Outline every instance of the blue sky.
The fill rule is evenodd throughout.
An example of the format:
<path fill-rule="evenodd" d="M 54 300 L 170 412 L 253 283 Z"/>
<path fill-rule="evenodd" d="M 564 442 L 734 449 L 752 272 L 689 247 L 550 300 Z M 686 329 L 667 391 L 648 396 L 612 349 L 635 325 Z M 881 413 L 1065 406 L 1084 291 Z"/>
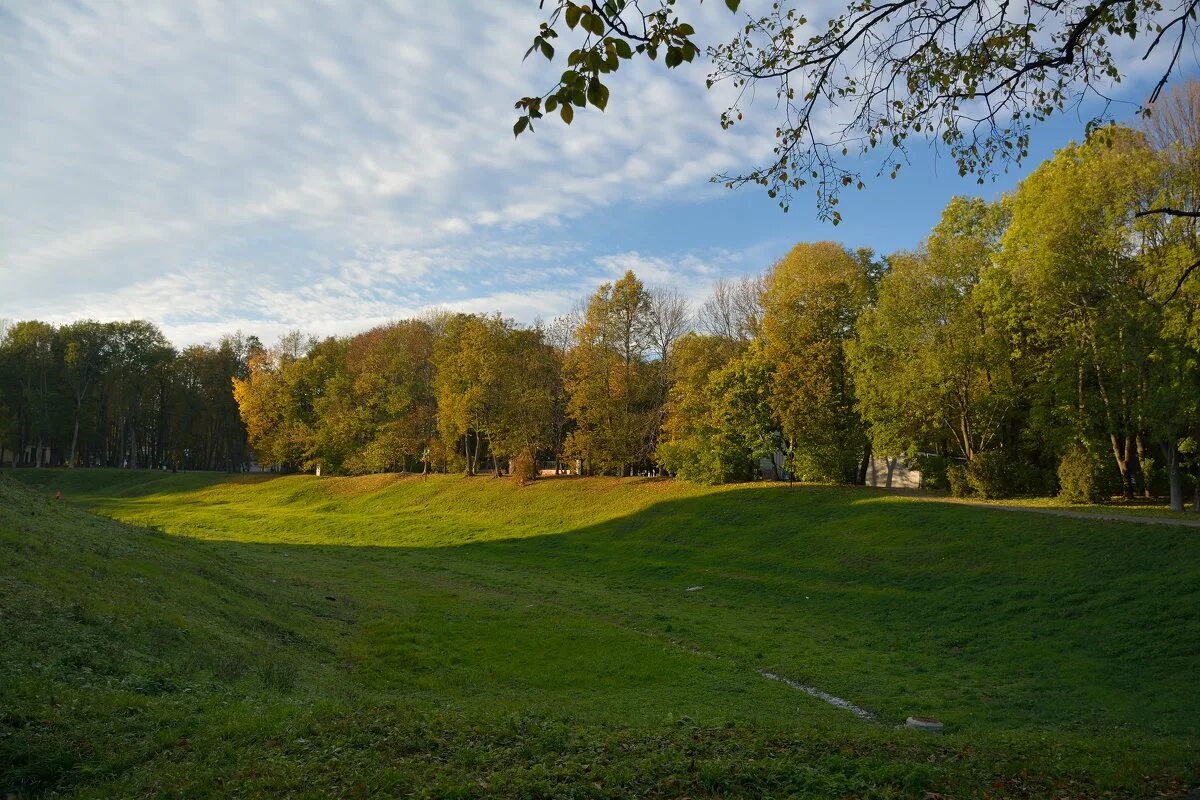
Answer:
<path fill-rule="evenodd" d="M 775 117 L 770 103 L 753 106 L 746 124 L 724 132 L 717 123 L 726 98 L 704 89 L 704 64 L 667 72 L 653 64 L 624 69 L 612 80 L 613 98 L 606 113 L 580 113 L 569 130 L 554 122 L 513 141 L 514 99 L 546 87 L 550 66 L 520 60 L 539 19 L 536 0 L 437 3 L 159 2 L 16 0 L 0 8 L 0 319 L 147 318 L 159 324 L 178 345 L 207 340 L 237 329 L 271 340 L 292 327 L 318 334 L 353 332 L 431 307 L 502 312 L 527 322 L 560 314 L 599 283 L 633 267 L 648 283 L 675 285 L 700 300 L 715 278 L 762 271 L 797 241 L 829 238 L 886 252 L 917 245 L 954 193 L 994 195 L 1014 185 L 1017 175 L 980 188 L 922 149 L 896 182 L 881 179 L 843 201 L 844 223 L 836 228 L 816 220 L 810 198 L 798 197 L 787 215 L 758 190 L 729 191 L 707 182 L 711 173 L 749 167 L 769 151 Z M 1083 119 L 1069 115 L 1035 132 L 1034 156 L 1027 168 L 1082 132 Z M 720 2 L 690 13 L 701 32 L 722 33 L 734 22 Z M 1120 94 L 1139 100 L 1145 84 L 1135 78 Z"/>

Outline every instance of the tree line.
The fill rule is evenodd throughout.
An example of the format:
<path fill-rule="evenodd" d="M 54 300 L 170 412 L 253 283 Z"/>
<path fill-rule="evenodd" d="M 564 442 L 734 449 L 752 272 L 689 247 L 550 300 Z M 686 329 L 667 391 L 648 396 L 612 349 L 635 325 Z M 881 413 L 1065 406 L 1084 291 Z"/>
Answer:
<path fill-rule="evenodd" d="M 570 315 L 526 327 L 498 314 L 484 315 L 433 311 L 417 319 L 402 320 L 353 336 L 315 340 L 296 332 L 250 358 L 248 374 L 233 381 L 234 394 L 258 458 L 280 470 L 301 469 L 340 473 L 403 471 L 519 472 L 531 477 L 540 464 L 561 471 L 570 460 L 585 472 L 625 475 L 656 470 L 655 449 L 663 422 L 676 343 L 690 326 L 686 300 L 675 291 L 649 289 L 632 272 L 602 286 Z"/>
<path fill-rule="evenodd" d="M 93 466 L 225 470 L 244 469 L 248 456 L 247 438 L 231 388 L 232 379 L 246 376 L 251 355 L 263 348 L 256 338 L 237 335 L 224 337 L 216 345 L 198 345 L 176 351 L 157 327 L 146 321 L 106 322 L 86 320 L 58 326 L 35 320 L 0 325 L 0 466 Z"/>
<path fill-rule="evenodd" d="M 295 332 L 270 349 L 243 335 L 176 352 L 149 323 L 15 324 L 0 342 L 0 436 L 21 464 L 51 463 L 242 469 L 255 457 L 264 468 L 349 473 L 408 471 L 512 472 L 532 478 L 540 468 L 615 475 L 665 473 L 704 483 L 767 477 L 862 483 L 874 458 L 920 468 L 926 484 L 989 497 L 1059 493 L 1076 501 L 1167 492 L 1178 510 L 1190 482 L 1200 506 L 1200 292 L 1192 275 L 1200 264 L 1197 216 L 1153 214 L 1159 206 L 1194 208 L 1200 188 L 1200 136 L 1193 99 L 1141 131 L 1111 126 L 1061 150 L 999 201 L 955 197 L 919 248 L 882 257 L 832 242 L 800 243 L 763 275 L 719 282 L 694 315 L 679 292 L 648 287 L 631 272 L 601 287 L 568 315 L 526 327 L 500 315 L 433 312 L 354 335 L 317 339 Z"/>

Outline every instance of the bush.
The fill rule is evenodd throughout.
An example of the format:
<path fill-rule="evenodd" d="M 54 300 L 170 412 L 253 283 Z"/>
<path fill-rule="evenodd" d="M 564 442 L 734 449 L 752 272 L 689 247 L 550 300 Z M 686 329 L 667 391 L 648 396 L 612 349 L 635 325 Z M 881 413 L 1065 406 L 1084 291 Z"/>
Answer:
<path fill-rule="evenodd" d="M 952 464 L 946 468 L 945 475 L 947 485 L 952 496 L 961 498 L 969 496 L 972 492 L 972 488 L 968 482 L 967 477 L 967 471 L 965 466 L 960 464 Z"/>
<path fill-rule="evenodd" d="M 512 475 L 517 478 L 523 484 L 529 483 L 536 479 L 538 470 L 536 460 L 530 449 L 526 448 L 519 453 L 512 461 Z"/>
<path fill-rule="evenodd" d="M 999 499 L 1012 496 L 1016 490 L 1016 471 L 1013 464 L 1002 451 L 988 451 L 976 454 L 975 458 L 969 462 L 966 468 L 966 479 L 971 489 L 983 499 Z"/>
<path fill-rule="evenodd" d="M 1015 494 L 1029 496 L 1048 496 L 1054 494 L 1057 489 L 1055 471 L 1021 461 L 1011 463 L 1012 490 Z"/>
<path fill-rule="evenodd" d="M 1090 450 L 1082 444 L 1078 443 L 1063 455 L 1058 470 L 1058 475 L 1060 487 L 1059 498 L 1067 502 L 1084 504 L 1100 500 L 1102 483 L 1100 466 L 1096 458 Z"/>
<path fill-rule="evenodd" d="M 921 472 L 922 489 L 948 489 L 947 472 L 951 461 L 945 456 L 929 454 L 919 454 L 911 460 L 911 467 Z"/>
<path fill-rule="evenodd" d="M 708 437 L 695 435 L 661 442 L 656 449 L 656 460 L 667 472 L 683 480 L 703 484 L 713 485 L 751 478 L 754 463 L 748 453 L 731 445 L 725 437 Z"/>

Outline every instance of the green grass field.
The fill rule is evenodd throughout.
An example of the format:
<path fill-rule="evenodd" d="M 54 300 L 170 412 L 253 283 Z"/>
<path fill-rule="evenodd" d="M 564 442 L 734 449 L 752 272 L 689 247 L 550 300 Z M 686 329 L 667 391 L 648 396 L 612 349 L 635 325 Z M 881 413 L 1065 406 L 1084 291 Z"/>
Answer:
<path fill-rule="evenodd" d="M 1190 529 L 1056 518 L 901 498 L 871 490 L 766 484 L 711 488 L 658 480 L 560 479 L 523 487 L 508 479 L 445 477 L 312 478 L 135 472 L 25 470 L 0 480 L 0 794 L 147 797 L 245 796 L 590 797 L 1183 797 L 1200 780 L 1200 533 Z M 846 699 L 875 715 L 869 722 L 759 673 L 762 669 Z M 911 714 L 936 716 L 948 725 L 941 736 L 896 728 Z"/>

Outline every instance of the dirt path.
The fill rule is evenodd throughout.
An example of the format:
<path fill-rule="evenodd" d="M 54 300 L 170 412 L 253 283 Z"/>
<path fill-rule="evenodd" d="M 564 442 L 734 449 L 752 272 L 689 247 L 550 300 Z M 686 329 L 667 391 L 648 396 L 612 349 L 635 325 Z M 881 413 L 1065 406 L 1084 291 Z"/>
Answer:
<path fill-rule="evenodd" d="M 977 501 L 961 498 L 954 498 L 900 490 L 904 494 L 915 499 L 951 504 L 965 505 L 979 508 L 1031 513 L 1077 519 L 1175 526 L 1200 529 L 1200 518 L 1181 518 L 1134 515 L 1115 512 L 1091 512 L 1052 508 L 1043 508 Z"/>

